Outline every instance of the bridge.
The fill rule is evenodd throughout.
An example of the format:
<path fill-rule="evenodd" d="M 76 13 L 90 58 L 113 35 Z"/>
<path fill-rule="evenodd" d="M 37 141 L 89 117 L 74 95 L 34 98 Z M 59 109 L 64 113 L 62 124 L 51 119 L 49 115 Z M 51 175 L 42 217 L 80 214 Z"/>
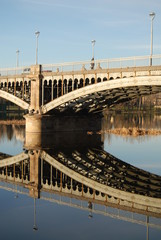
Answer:
<path fill-rule="evenodd" d="M 161 91 L 161 55 L 154 55 L 152 59 L 153 65 L 148 65 L 151 60 L 151 56 L 134 57 L 115 59 L 108 59 L 88 61 L 57 64 L 36 65 L 13 68 L 0 69 L 0 97 L 12 102 L 15 104 L 28 111 L 29 114 L 38 115 L 44 115 L 48 113 L 71 112 L 75 113 L 84 111 L 91 113 L 101 112 L 105 109 L 116 104 L 131 100 L 137 97 L 157 93 Z"/>

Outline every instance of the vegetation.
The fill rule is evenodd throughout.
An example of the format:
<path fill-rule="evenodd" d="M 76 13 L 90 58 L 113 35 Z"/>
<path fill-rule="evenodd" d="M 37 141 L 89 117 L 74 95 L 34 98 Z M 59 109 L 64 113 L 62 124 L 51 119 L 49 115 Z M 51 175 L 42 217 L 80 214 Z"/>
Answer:
<path fill-rule="evenodd" d="M 127 136 L 132 136 L 134 137 L 146 135 L 159 135 L 161 134 L 161 130 L 153 129 L 140 129 L 135 127 L 133 128 L 128 128 L 122 127 L 124 128 L 109 129 L 104 132 L 111 133 L 118 135 Z"/>

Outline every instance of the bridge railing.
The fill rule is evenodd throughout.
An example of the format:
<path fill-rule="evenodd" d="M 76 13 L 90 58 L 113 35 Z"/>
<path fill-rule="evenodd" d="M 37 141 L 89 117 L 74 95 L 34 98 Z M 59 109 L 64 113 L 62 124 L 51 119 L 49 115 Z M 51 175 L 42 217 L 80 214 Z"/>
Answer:
<path fill-rule="evenodd" d="M 30 66 L 22 66 L 24 67 L 9 68 L 0 68 L 0 76 L 4 76 L 15 75 L 19 75 L 24 74 L 24 75 L 29 73 L 30 71 Z"/>
<path fill-rule="evenodd" d="M 103 69 L 125 68 L 128 67 L 137 67 L 150 66 L 151 62 L 153 66 L 157 66 L 161 65 L 161 55 L 153 55 L 151 59 L 151 56 L 137 56 L 124 58 L 106 59 L 94 60 L 90 60 L 78 62 L 72 62 L 53 64 L 43 64 L 42 67 L 42 71 L 47 72 L 59 72 L 74 71 L 89 70 L 102 68 Z M 19 75 L 23 74 L 24 75 L 30 73 L 30 66 L 22 66 L 24 67 L 6 68 L 0 68 L 0 76 Z"/>
<path fill-rule="evenodd" d="M 104 59 L 96 60 L 92 61 L 92 60 L 77 62 L 72 62 L 56 64 L 43 64 L 42 66 L 42 70 L 45 72 L 57 72 L 76 71 L 86 70 L 97 69 L 101 68 L 104 69 L 125 68 L 128 67 L 137 67 L 150 66 L 150 64 L 151 62 L 153 66 L 157 66 L 161 65 L 161 55 L 153 55 L 151 59 L 151 56 L 142 56 L 122 58 L 110 59 Z"/>

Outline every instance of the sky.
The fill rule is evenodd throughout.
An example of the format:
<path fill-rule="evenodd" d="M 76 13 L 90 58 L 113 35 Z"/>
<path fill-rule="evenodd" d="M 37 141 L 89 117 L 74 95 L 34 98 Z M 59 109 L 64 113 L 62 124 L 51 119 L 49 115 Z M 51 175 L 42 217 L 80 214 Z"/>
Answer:
<path fill-rule="evenodd" d="M 11 67 L 16 67 L 17 57 L 16 51 L 19 50 L 19 66 L 26 66 L 35 64 L 36 60 L 36 38 L 35 31 L 40 31 L 40 35 L 38 39 L 38 64 L 47 64 L 68 62 L 88 60 L 92 59 L 92 47 L 91 40 L 96 40 L 94 51 L 95 59 L 102 59 L 150 55 L 150 49 L 151 21 L 149 15 L 150 12 L 155 12 L 156 14 L 153 24 L 153 54 L 160 54 L 161 50 L 161 30 L 160 26 L 161 18 L 161 0 L 76 0 L 1 0 L 0 11 L 1 9 L 0 20 L 0 68 Z"/>

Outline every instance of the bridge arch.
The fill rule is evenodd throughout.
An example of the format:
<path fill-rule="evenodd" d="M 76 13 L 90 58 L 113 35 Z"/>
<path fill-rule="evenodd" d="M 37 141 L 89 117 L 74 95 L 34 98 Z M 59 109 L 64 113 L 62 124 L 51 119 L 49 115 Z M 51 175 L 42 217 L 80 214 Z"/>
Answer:
<path fill-rule="evenodd" d="M 25 110 L 29 109 L 29 105 L 28 103 L 13 95 L 9 93 L 2 90 L 0 90 L 0 97 L 13 103 Z"/>
<path fill-rule="evenodd" d="M 28 154 L 26 154 L 22 152 L 22 153 L 19 154 L 15 156 L 11 157 L 5 159 L 0 161 L 0 167 L 4 167 L 9 166 L 16 163 L 20 162 L 29 158 Z"/>
<path fill-rule="evenodd" d="M 64 165 L 56 159 L 48 154 L 44 151 L 43 151 L 41 157 L 52 166 L 65 174 L 71 178 L 83 184 L 84 185 L 89 187 L 97 191 L 120 200 L 123 201 L 125 201 L 125 204 L 130 203 L 134 204 L 132 205 L 138 204 L 146 208 L 147 206 L 152 207 L 159 208 L 161 200 L 156 198 L 155 199 L 151 197 L 128 192 L 113 188 L 107 185 L 102 184 L 92 179 L 90 179 L 86 177 Z"/>
<path fill-rule="evenodd" d="M 141 76 L 137 77 L 132 77 L 116 79 L 111 81 L 106 81 L 95 84 L 90 85 L 83 88 L 78 89 L 62 96 L 59 98 L 54 100 L 49 103 L 48 103 L 42 107 L 42 111 L 44 114 L 53 109 L 61 105 L 71 101 L 75 99 L 81 98 L 86 95 L 89 95 L 89 99 L 91 94 L 95 94 L 107 91 L 111 91 L 115 89 L 121 89 L 121 90 L 125 88 L 127 89 L 129 88 L 133 88 L 137 95 L 139 95 L 139 91 L 137 91 L 136 87 L 144 87 L 144 96 L 148 94 L 148 87 L 159 87 L 155 91 L 150 93 L 156 93 L 160 91 L 161 91 L 161 76 Z M 108 98 L 113 98 L 117 96 L 115 96 L 108 96 Z M 74 89 L 76 89 L 75 86 Z M 124 93 L 125 95 L 125 90 Z M 121 97 L 124 98 L 126 97 Z"/>

